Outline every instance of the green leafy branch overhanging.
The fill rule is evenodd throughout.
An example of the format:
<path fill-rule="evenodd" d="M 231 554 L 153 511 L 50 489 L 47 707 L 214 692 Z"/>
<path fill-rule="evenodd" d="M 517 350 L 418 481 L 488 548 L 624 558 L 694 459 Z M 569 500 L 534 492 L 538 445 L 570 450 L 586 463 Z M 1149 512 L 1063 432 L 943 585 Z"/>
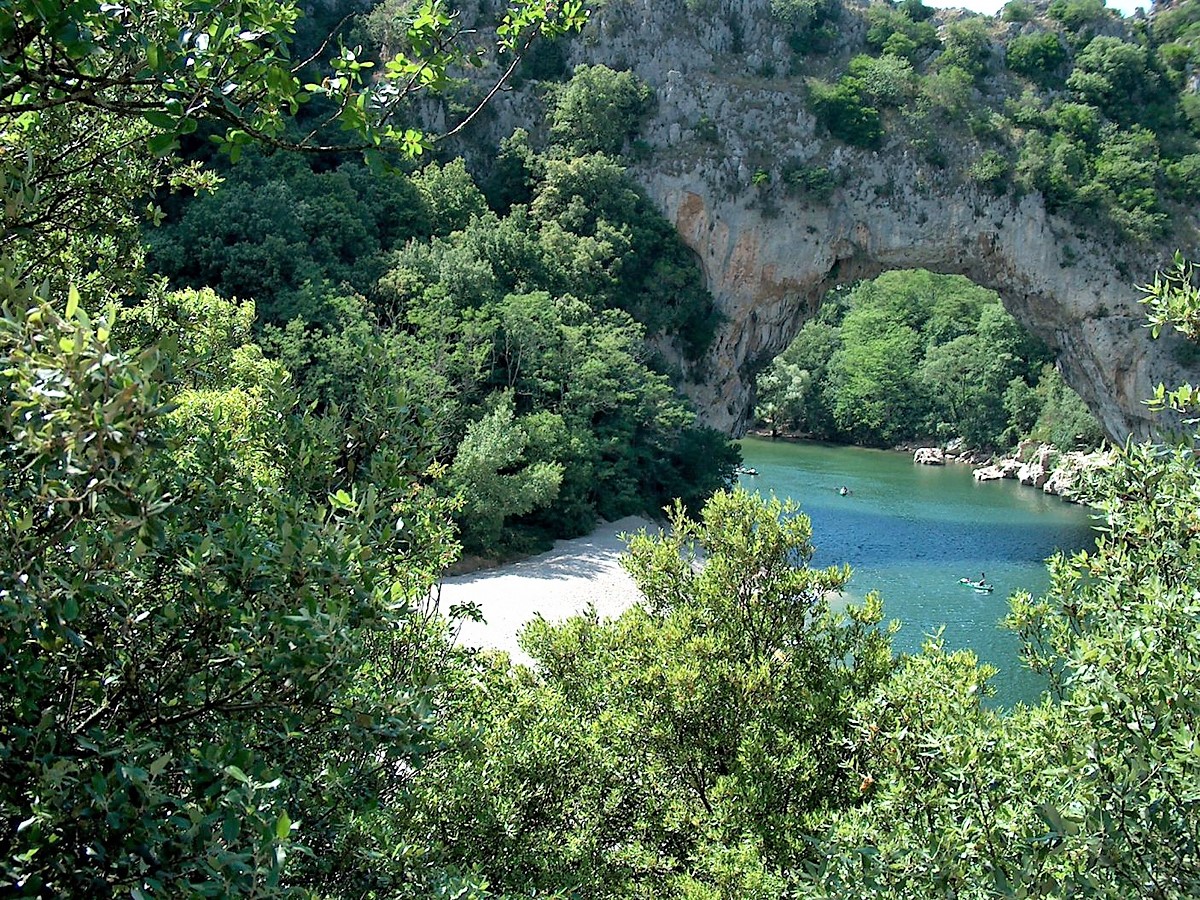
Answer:
<path fill-rule="evenodd" d="M 474 35 L 441 0 L 427 0 L 417 9 L 407 33 L 409 53 L 399 53 L 379 68 L 358 49 L 340 43 L 345 18 L 312 55 L 300 60 L 293 55 L 293 39 L 300 12 L 295 3 L 272 0 L 133 0 L 127 3 L 3 0 L 0 4 L 0 120 L 6 130 L 59 107 L 92 108 L 148 124 L 147 144 L 152 153 L 167 154 L 203 120 L 215 120 L 226 125 L 218 140 L 233 153 L 254 140 L 278 147 L 313 151 L 390 149 L 414 156 L 441 137 L 396 121 L 398 109 L 419 96 L 445 90 L 456 66 L 483 66 L 487 48 L 468 45 Z M 537 38 L 558 36 L 582 26 L 587 16 L 580 0 L 516 0 L 502 17 L 492 46 L 501 70 L 482 102 L 447 131 L 452 134 L 495 94 Z M 286 122 L 305 104 L 320 97 L 332 111 L 299 140 L 286 135 Z M 329 141 L 325 128 L 335 123 L 345 132 L 345 140 Z"/>

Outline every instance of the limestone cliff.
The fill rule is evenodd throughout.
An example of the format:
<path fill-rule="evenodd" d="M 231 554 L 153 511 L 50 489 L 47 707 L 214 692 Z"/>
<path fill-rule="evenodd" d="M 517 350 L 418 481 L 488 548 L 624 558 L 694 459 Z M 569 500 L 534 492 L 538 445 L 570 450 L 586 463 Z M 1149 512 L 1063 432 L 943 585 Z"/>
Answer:
<path fill-rule="evenodd" d="M 1147 282 L 1186 238 L 1176 237 L 1170 245 L 1147 250 L 1048 212 L 1040 193 L 996 193 L 967 176 L 983 149 L 967 129 L 948 122 L 939 153 L 918 152 L 911 129 L 889 126 L 879 149 L 861 149 L 839 142 L 819 127 L 806 105 L 805 78 L 788 72 L 786 32 L 769 14 L 767 0 L 726 0 L 693 14 L 681 0 L 616 0 L 598 9 L 583 36 L 569 49 L 570 63 L 597 62 L 634 71 L 658 92 L 657 110 L 644 127 L 631 170 L 695 252 L 725 319 L 707 360 L 688 369 L 685 387 L 710 425 L 741 434 L 753 407 L 753 375 L 785 347 L 831 289 L 890 269 L 916 267 L 963 275 L 998 292 L 1009 311 L 1054 350 L 1067 382 L 1077 389 L 1113 438 L 1151 432 L 1153 422 L 1143 403 L 1158 382 L 1186 381 L 1175 338 L 1151 341 L 1134 285 Z M 832 192 L 788 192 L 779 174 L 784 161 L 828 170 Z M 501 128 L 543 118 L 531 93 L 511 95 L 499 111 Z M 834 73 L 861 41 L 862 20 L 846 14 L 839 23 L 844 49 L 815 62 Z M 932 20 L 939 25 L 960 14 L 949 11 Z"/>

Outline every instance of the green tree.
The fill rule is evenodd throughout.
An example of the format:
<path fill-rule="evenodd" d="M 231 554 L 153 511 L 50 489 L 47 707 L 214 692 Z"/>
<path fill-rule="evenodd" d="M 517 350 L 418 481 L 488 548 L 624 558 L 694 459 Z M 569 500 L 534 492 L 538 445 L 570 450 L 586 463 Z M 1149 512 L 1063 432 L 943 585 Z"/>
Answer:
<path fill-rule="evenodd" d="M 1200 663 L 1195 616 L 1195 517 L 1188 501 L 1200 480 L 1191 446 L 1170 447 L 1131 443 L 1090 479 L 1088 488 L 1101 514 L 1096 548 L 1049 560 L 1050 590 L 1041 599 L 1020 593 L 1011 599 L 1008 623 L 1021 634 L 1027 661 L 1048 678 L 1049 694 L 1037 707 L 996 714 L 979 705 L 990 673 L 968 658 L 948 657 L 936 644 L 906 661 L 864 706 L 860 740 L 878 762 L 871 800 L 833 824 L 812 886 L 813 896 L 842 896 L 867 882 L 877 896 L 902 897 L 952 892 L 961 897 L 1067 896 L 1181 898 L 1194 894 L 1200 882 L 1195 856 L 1196 801 L 1187 790 L 1197 777 L 1193 738 L 1200 706 L 1192 674 Z M 1152 321 L 1194 336 L 1200 313 L 1190 271 L 1181 263 L 1177 271 L 1159 278 L 1146 294 Z M 1188 386 L 1156 392 L 1155 405 L 1189 410 L 1197 392 Z"/>
<path fill-rule="evenodd" d="M 435 176 L 411 180 L 395 173 L 371 176 L 362 164 L 347 163 L 332 171 L 313 172 L 305 159 L 293 154 L 278 153 L 268 157 L 249 152 L 225 179 L 221 189 L 193 200 L 168 222 L 147 232 L 148 265 L 178 286 L 211 287 L 226 296 L 254 299 L 264 320 L 280 324 L 296 316 L 320 323 L 330 315 L 320 304 L 326 286 L 339 290 L 346 285 L 364 293 L 381 273 L 383 255 L 412 238 L 455 223 L 449 187 L 440 193 L 436 209 L 422 187 Z"/>
<path fill-rule="evenodd" d="M 1091 179 L 1081 187 L 1077 195 L 1080 202 L 1101 207 L 1125 236 L 1135 241 L 1146 243 L 1164 232 L 1168 219 L 1160 204 L 1157 182 L 1160 171 L 1159 150 L 1154 134 L 1138 125 L 1127 131 L 1109 127 L 1104 131 L 1099 153 L 1095 158 Z"/>
<path fill-rule="evenodd" d="M 373 61 L 360 59 L 354 49 L 343 46 L 320 63 L 327 71 L 304 85 L 290 45 L 300 10 L 292 3 L 257 3 L 212 11 L 197 3 L 141 2 L 125 16 L 106 9 L 75 6 L 44 8 L 31 0 L 12 3 L 0 34 L 1 117 L 7 119 L 64 108 L 105 111 L 121 120 L 143 121 L 150 126 L 147 147 L 153 153 L 164 153 L 205 118 L 227 127 L 222 140 L 232 148 L 242 148 L 254 140 L 288 144 L 284 124 L 300 105 L 316 98 L 328 101 L 341 126 L 361 133 L 357 146 L 364 149 L 383 142 L 418 153 L 427 140 L 418 130 L 396 124 L 395 115 L 418 95 L 447 88 L 450 68 L 477 50 L 464 46 L 453 15 L 437 0 L 423 3 L 407 24 L 403 47 L 375 73 Z M 577 2 L 561 8 L 522 2 L 513 6 L 497 32 L 497 54 L 515 63 L 539 34 L 553 35 L 581 24 L 585 16 Z M 101 160 L 89 146 L 76 149 L 76 156 L 87 152 L 95 165 Z M 512 68 L 502 68 L 501 84 Z"/>
<path fill-rule="evenodd" d="M 1104 441 L 1104 433 L 1098 422 L 1077 394 L 1066 384 L 1061 375 L 1053 366 L 1047 365 L 1043 370 L 1035 388 L 1039 409 L 1038 417 L 1029 432 L 1030 437 L 1047 442 L 1064 449 L 1094 449 Z"/>
<path fill-rule="evenodd" d="M 904 58 L 889 53 L 877 58 L 864 55 L 857 56 L 850 61 L 848 75 L 859 83 L 859 88 L 864 96 L 883 106 L 898 106 L 911 96 L 915 88 L 915 77 L 911 64 Z"/>
<path fill-rule="evenodd" d="M 893 53 L 913 60 L 918 51 L 933 49 L 939 46 L 938 29 L 919 8 L 911 4 L 902 4 L 899 9 L 885 3 L 872 3 L 867 10 L 868 30 L 866 36 L 866 44 L 875 51 Z M 909 14 L 916 11 L 916 17 Z"/>
<path fill-rule="evenodd" d="M 923 418 L 916 380 L 917 365 L 920 358 L 920 340 L 916 331 L 877 310 L 866 309 L 849 314 L 841 328 L 842 348 L 832 357 L 826 389 L 834 419 L 840 431 L 856 442 L 876 446 L 886 446 L 913 436 Z"/>
<path fill-rule="evenodd" d="M 832 437 L 835 431 L 831 413 L 825 401 L 823 387 L 830 362 L 839 346 L 838 328 L 820 320 L 807 322 L 792 343 L 772 364 L 766 375 L 759 379 L 761 413 L 755 412 L 776 427 L 783 425 L 823 438 Z"/>
<path fill-rule="evenodd" d="M 1011 70 L 1045 84 L 1066 59 L 1066 52 L 1056 33 L 1049 31 L 1028 35 L 1018 35 L 1009 42 L 1006 48 L 1006 63 Z"/>
<path fill-rule="evenodd" d="M 962 437 L 971 446 L 997 446 L 1008 423 L 1003 411 L 1003 391 L 1012 377 L 1012 359 L 997 354 L 995 347 L 979 334 L 963 335 L 929 350 L 921 364 L 917 375 L 929 399 L 937 426 L 948 425 L 951 434 Z"/>
<path fill-rule="evenodd" d="M 503 396 L 492 411 L 470 425 L 457 449 L 449 472 L 448 487 L 461 491 L 464 506 L 458 519 L 465 546 L 469 549 L 487 552 L 497 550 L 505 518 L 523 515 L 554 500 L 562 480 L 563 470 L 560 464 L 548 462 L 524 463 L 522 458 L 529 436 L 514 420 L 511 396 Z"/>
<path fill-rule="evenodd" d="M 947 25 L 943 39 L 943 49 L 937 60 L 938 67 L 956 67 L 965 71 L 977 80 L 985 73 L 992 47 L 989 29 L 982 19 L 976 18 L 966 18 Z"/>
<path fill-rule="evenodd" d="M 1052 0 L 1047 10 L 1047 16 L 1061 22 L 1068 29 L 1073 32 L 1080 32 L 1085 26 L 1097 24 L 1111 14 L 1105 7 L 1105 0 Z"/>
<path fill-rule="evenodd" d="M 653 97 L 652 90 L 631 72 L 613 70 L 603 65 L 579 65 L 571 79 L 557 94 L 551 116 L 551 137 L 577 154 L 604 153 L 613 156 L 619 155 L 625 143 L 635 132 Z"/>
<path fill-rule="evenodd" d="M 295 3 L 254 2 L 211 9 L 205 3 L 144 0 L 120 9 L 83 4 L 46 6 L 34 0 L 13 0 L 0 23 L 0 132 L 4 142 L 5 226 L 0 235 L 0 248 L 26 275 L 43 273 L 74 283 L 86 299 L 140 289 L 141 257 L 135 238 L 139 219 L 160 217 L 162 212 L 145 201 L 157 188 L 212 188 L 215 177 L 172 156 L 182 142 L 195 142 L 201 123 L 235 158 L 255 142 L 317 151 L 335 145 L 363 151 L 374 164 L 387 154 L 416 155 L 433 141 L 408 119 L 410 103 L 423 94 L 445 90 L 451 83 L 450 72 L 470 55 L 454 18 L 438 0 L 426 2 L 409 29 L 410 55 L 400 53 L 379 68 L 333 38 L 308 60 L 295 58 L 292 42 L 300 12 Z M 495 49 L 501 84 L 535 38 L 580 26 L 585 17 L 575 0 L 560 8 L 521 1 L 498 28 Z M 309 118 L 303 138 L 291 130 L 302 108 L 323 110 Z M 330 228 L 326 238 L 336 242 L 338 231 Z"/>
<path fill-rule="evenodd" d="M 1036 10 L 1028 0 L 1009 0 L 1002 9 L 1001 15 L 1002 21 L 1023 23 L 1032 20 L 1036 14 Z"/>
<path fill-rule="evenodd" d="M 844 753 L 856 698 L 871 693 L 893 668 L 888 631 L 879 628 L 880 604 L 875 596 L 841 614 L 832 610 L 830 599 L 850 574 L 843 566 L 813 571 L 810 522 L 789 505 L 736 491 L 716 493 L 696 520 L 674 508 L 668 534 L 634 536 L 626 564 L 647 600 L 609 623 L 587 614 L 556 624 L 537 620 L 523 633 L 522 644 L 538 664 L 536 671 L 485 667 L 458 711 L 464 723 L 487 722 L 475 756 L 437 758 L 420 777 L 428 801 L 417 812 L 424 825 L 446 836 L 448 857 L 476 864 L 500 893 L 560 892 L 588 898 L 646 896 L 647 884 L 656 897 L 757 896 L 762 890 L 786 891 L 810 850 L 802 834 L 826 813 L 855 804 L 861 797 L 860 760 Z"/>
<path fill-rule="evenodd" d="M 828 0 L 771 0 L 771 12 L 774 17 L 792 29 L 794 33 L 802 33 L 822 23 L 831 16 L 833 4 Z"/>
<path fill-rule="evenodd" d="M 467 227 L 473 219 L 483 216 L 488 210 L 486 199 L 466 169 L 464 161 L 460 158 L 444 165 L 432 163 L 421 170 L 414 176 L 413 180 L 429 213 L 435 235 L 444 236 Z"/>
<path fill-rule="evenodd" d="M 882 124 L 878 109 L 869 105 L 869 101 L 864 95 L 861 83 L 856 78 L 844 76 L 834 85 L 815 80 L 808 83 L 813 110 L 819 120 L 832 135 L 853 145 L 870 148 L 877 146 L 882 136 Z"/>
<path fill-rule="evenodd" d="M 428 744 L 424 694 L 444 640 L 426 626 L 427 589 L 452 552 L 441 504 L 419 482 L 420 460 L 380 450 L 370 462 L 371 484 L 356 484 L 338 464 L 340 434 L 328 423 L 298 411 L 281 368 L 244 341 L 249 315 L 204 292 L 168 299 L 131 316 L 129 334 L 154 340 L 127 353 L 110 344 L 112 318 L 87 316 L 72 290 L 63 311 L 6 276 L 1 334 L 8 367 L 2 425 L 5 480 L 0 515 L 3 549 L 3 774 L 0 801 L 6 820 L 25 824 L 5 836 L 4 883 L 28 895 L 274 895 L 299 882 L 343 888 L 366 874 L 362 858 L 326 856 L 385 770 L 411 764 Z M 194 338 L 177 356 L 168 349 L 168 334 Z M 299 846 L 318 854 L 311 865 L 288 853 Z M 169 386 L 161 377 L 169 369 L 183 379 Z"/>
<path fill-rule="evenodd" d="M 1148 101 L 1157 87 L 1157 78 L 1149 68 L 1146 50 L 1140 46 L 1114 37 L 1102 36 L 1094 39 L 1075 57 L 1073 70 L 1067 81 L 1068 87 L 1084 102 L 1097 106 L 1113 119 L 1122 122 L 1137 121 L 1142 105 Z"/>

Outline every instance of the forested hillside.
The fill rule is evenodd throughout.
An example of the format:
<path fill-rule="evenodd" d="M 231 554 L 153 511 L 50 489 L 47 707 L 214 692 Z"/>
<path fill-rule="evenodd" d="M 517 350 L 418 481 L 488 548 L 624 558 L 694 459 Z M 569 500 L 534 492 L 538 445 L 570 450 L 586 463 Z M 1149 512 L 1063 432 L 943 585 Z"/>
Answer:
<path fill-rule="evenodd" d="M 425 444 L 448 472 L 436 483 L 464 502 L 455 517 L 469 551 L 497 555 L 535 546 L 542 539 L 586 533 L 597 520 L 659 509 L 676 496 L 694 504 L 723 483 L 738 457 L 723 435 L 694 425 L 695 415 L 676 394 L 650 341 L 674 342 L 686 358 L 701 354 L 711 337 L 716 315 L 695 266 L 673 232 L 611 158 L 599 153 L 569 153 L 559 145 L 537 154 L 519 132 L 504 147 L 496 165 L 509 176 L 491 181 L 495 211 L 460 161 L 416 167 L 411 174 L 374 174 L 354 161 L 320 172 L 295 154 L 247 155 L 229 171 L 220 190 L 192 201 L 147 234 L 149 265 L 178 286 L 210 287 L 224 296 L 254 299 L 259 342 L 288 370 L 301 402 L 365 423 L 377 417 L 375 377 L 402 384 L 420 402 Z"/>
<path fill-rule="evenodd" d="M 998 193 L 1038 191 L 1052 211 L 1064 212 L 1084 228 L 1105 228 L 1126 240 L 1143 243 L 1167 236 L 1191 243 L 1195 224 L 1191 202 L 1198 192 L 1200 109 L 1191 76 L 1197 48 L 1197 14 L 1190 2 L 1157 5 L 1151 18 L 1123 19 L 1099 0 L 1055 0 L 1045 3 L 1011 0 L 996 17 L 954 12 L 937 14 L 918 0 L 862 6 L 830 0 L 771 3 L 772 14 L 788 33 L 786 59 L 762 58 L 761 77 L 804 77 L 810 105 L 821 125 L 834 137 L 861 148 L 906 145 L 936 165 Z M 761 171 L 787 190 L 822 191 L 821 173 L 803 160 L 766 159 Z"/>
<path fill-rule="evenodd" d="M 454 74 L 482 42 L 483 71 L 499 77 L 538 40 L 562 39 L 584 21 L 578 5 L 527 3 L 496 13 L 488 35 L 467 35 L 439 3 L 414 8 L 382 61 L 338 43 L 289 4 L 146 0 L 129 5 L 0 0 L 0 359 L 0 893 L 27 897 L 482 898 L 1186 897 L 1200 894 L 1198 536 L 1199 471 L 1191 446 L 1129 445 L 1090 488 L 1104 516 L 1095 550 L 1052 560 L 1046 597 L 1014 596 L 1008 621 L 1050 688 L 1036 708 L 986 706 L 991 670 L 931 639 L 921 654 L 895 655 L 881 597 L 843 606 L 847 568 L 813 570 L 811 523 L 794 505 L 713 489 L 736 460 L 722 436 L 697 428 L 659 356 L 699 364 L 717 322 L 692 258 L 617 163 L 649 98 L 640 83 L 607 69 L 575 71 L 541 137 L 514 133 L 477 178 L 455 158 L 429 159 L 475 107 Z M 438 580 L 463 547 L 501 553 L 675 496 L 667 533 L 633 538 L 626 564 L 646 599 L 611 622 L 588 616 L 530 626 L 522 639 L 536 666 L 454 646 L 455 621 L 478 611 L 439 608 Z M 836 319 L 845 353 L 853 333 L 914 345 L 941 320 L 999 342 L 1008 324 L 968 291 L 964 312 L 897 306 L 911 323 L 885 317 L 895 297 L 863 288 Z M 1152 329 L 1200 338 L 1197 274 L 1181 260 L 1144 293 Z M 450 92 L 460 114 L 425 129 L 414 112 L 430 91 Z M 1147 399 L 1195 415 L 1200 390 L 1184 385 Z M 1030 389 L 1037 350 L 1012 349 L 1009 364 Z M 909 4 L 864 15 L 918 23 L 924 8 Z M 795 19 L 805 41 L 837 22 Z"/>

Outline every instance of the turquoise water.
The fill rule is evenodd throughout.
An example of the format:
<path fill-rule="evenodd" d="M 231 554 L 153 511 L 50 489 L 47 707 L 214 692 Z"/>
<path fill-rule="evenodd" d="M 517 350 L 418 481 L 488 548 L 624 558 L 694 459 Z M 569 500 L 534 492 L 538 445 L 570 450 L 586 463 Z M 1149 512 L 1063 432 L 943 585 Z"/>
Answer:
<path fill-rule="evenodd" d="M 747 489 L 794 499 L 813 522 L 816 566 L 849 563 L 855 571 L 846 593 L 853 599 L 878 589 L 884 601 L 885 617 L 902 621 L 894 646 L 902 652 L 918 651 L 926 636 L 941 626 L 947 648 L 970 648 L 1001 671 L 993 681 L 999 704 L 1036 700 L 1042 689 L 1041 681 L 1019 663 L 1017 638 L 1000 626 L 1010 593 L 1023 589 L 1037 595 L 1049 585 L 1043 560 L 1059 549 L 1070 551 L 1092 546 L 1095 534 L 1089 510 L 1012 481 L 976 483 L 968 466 L 915 466 L 909 454 L 839 446 L 748 438 L 741 442 L 745 465 L 759 474 L 740 478 Z M 961 577 L 978 578 L 982 571 L 996 590 L 982 595 L 958 583 Z M 843 484 L 851 490 L 847 497 L 838 492 Z"/>

